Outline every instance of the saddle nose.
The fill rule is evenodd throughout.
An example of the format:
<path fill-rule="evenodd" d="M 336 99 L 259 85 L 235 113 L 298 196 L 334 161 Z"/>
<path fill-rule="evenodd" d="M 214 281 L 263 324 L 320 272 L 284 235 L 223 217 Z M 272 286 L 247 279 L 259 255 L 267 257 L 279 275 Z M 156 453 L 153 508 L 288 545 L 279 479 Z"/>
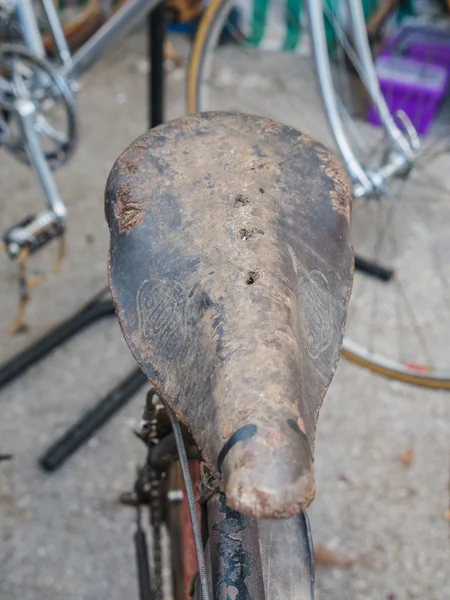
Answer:
<path fill-rule="evenodd" d="M 340 165 L 324 147 L 293 129 L 262 118 L 228 113 L 209 113 L 191 116 L 157 127 L 134 142 L 117 161 L 108 180 L 105 206 L 110 232 L 109 276 L 111 290 L 123 334 L 132 352 L 160 396 L 168 402 L 193 435 L 205 462 L 220 479 L 229 505 L 236 510 L 258 518 L 287 517 L 304 510 L 314 497 L 313 450 L 318 413 L 338 360 L 352 279 L 353 257 L 349 232 L 350 187 Z"/>
<path fill-rule="evenodd" d="M 320 372 L 312 370 L 310 352 L 319 354 L 333 346 L 340 333 L 333 328 L 329 291 L 323 278 L 300 277 L 297 259 L 289 247 L 283 247 L 280 240 L 265 239 L 249 249 L 247 269 L 242 272 L 227 261 L 211 275 L 198 284 L 190 297 L 193 304 L 204 305 L 202 333 L 197 339 L 196 353 L 214 357 L 215 366 L 211 370 L 208 410 L 214 410 L 207 419 L 205 403 L 200 400 L 195 420 L 203 424 L 202 439 L 213 439 L 217 449 L 213 459 L 214 469 L 220 476 L 229 506 L 238 511 L 257 517 L 286 517 L 304 510 L 314 498 L 313 447 L 317 414 L 313 411 L 320 401 L 321 388 L 325 383 Z M 308 314 L 313 307 L 316 324 Z M 259 265 L 251 272 L 250 265 Z M 311 326 L 305 327 L 305 318 Z"/>
<path fill-rule="evenodd" d="M 228 504 L 237 511 L 260 518 L 284 517 L 298 513 L 311 503 L 315 494 L 315 484 L 313 470 L 313 456 L 303 420 L 299 415 L 298 407 L 300 403 L 295 393 L 298 388 L 298 380 L 294 381 L 293 372 L 286 369 L 286 373 L 279 370 L 275 373 L 277 378 L 286 375 L 285 381 L 273 381 L 272 374 L 258 381 L 248 382 L 252 389 L 252 395 L 246 385 L 239 396 L 234 390 L 229 390 L 235 402 L 227 401 L 227 407 L 236 417 L 225 422 L 233 432 L 228 438 L 229 431 L 223 430 L 222 435 L 226 440 L 218 456 L 217 468 L 221 476 Z M 289 396 L 284 395 L 291 384 Z M 238 406 L 246 406 L 243 410 Z"/>

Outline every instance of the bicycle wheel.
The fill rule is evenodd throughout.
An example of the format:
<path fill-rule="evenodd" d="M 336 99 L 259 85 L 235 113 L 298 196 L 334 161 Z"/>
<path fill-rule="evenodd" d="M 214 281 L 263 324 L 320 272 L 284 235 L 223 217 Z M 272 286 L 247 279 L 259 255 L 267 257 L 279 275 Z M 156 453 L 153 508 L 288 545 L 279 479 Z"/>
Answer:
<path fill-rule="evenodd" d="M 443 119 L 450 109 L 444 104 L 439 119 L 422 138 L 422 147 L 412 164 L 369 196 L 355 198 L 353 205 L 352 228 L 355 251 L 364 264 L 380 267 L 394 275 L 387 281 L 357 269 L 350 307 L 343 353 L 349 359 L 387 377 L 422 386 L 450 389 L 450 356 L 446 347 L 450 326 L 450 178 L 450 128 Z M 272 8 L 267 8 L 263 17 L 257 14 L 259 3 L 249 15 L 237 0 L 213 0 L 204 15 L 193 46 L 188 77 L 187 99 L 189 112 L 212 110 L 238 110 L 272 117 L 309 133 L 329 146 L 336 146 L 325 119 L 321 102 L 311 82 L 315 76 L 314 60 L 306 58 L 309 41 L 300 12 L 301 3 L 289 2 L 283 35 L 276 43 L 266 34 Z M 323 2 L 321 14 L 328 51 L 321 56 L 329 65 L 332 73 L 334 94 L 345 134 L 358 161 L 369 178 L 381 169 L 391 157 L 391 140 L 387 144 L 383 129 L 368 122 L 370 104 L 366 74 L 355 50 L 348 26 L 349 3 Z M 416 100 L 414 122 L 421 124 L 427 110 L 426 104 Z M 426 73 L 433 73 L 432 57 L 425 56 L 421 62 Z M 400 105 L 410 102 L 411 91 L 405 91 Z M 388 104 L 394 105 L 393 98 L 387 97 Z"/>

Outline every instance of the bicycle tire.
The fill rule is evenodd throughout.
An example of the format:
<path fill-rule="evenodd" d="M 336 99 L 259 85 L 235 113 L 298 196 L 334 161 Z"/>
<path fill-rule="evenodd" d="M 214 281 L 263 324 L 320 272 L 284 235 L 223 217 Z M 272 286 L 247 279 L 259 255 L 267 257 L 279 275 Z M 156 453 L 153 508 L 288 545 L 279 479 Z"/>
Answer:
<path fill-rule="evenodd" d="M 421 360 L 417 360 L 414 355 L 411 361 L 398 356 L 395 361 L 390 356 L 370 348 L 370 344 L 362 345 L 344 337 L 343 355 L 348 360 L 368 369 L 373 372 L 391 379 L 427 388 L 438 389 L 450 389 L 450 370 L 446 364 L 440 365 L 445 358 L 442 354 L 434 357 L 435 362 L 430 360 L 423 360 L 424 350 L 418 346 L 416 354 L 421 356 Z M 211 108 L 202 102 L 202 86 L 206 86 L 207 76 L 204 71 L 213 58 L 213 54 L 218 46 L 218 42 L 212 40 L 217 36 L 217 32 L 224 26 L 226 18 L 232 7 L 236 5 L 236 0 L 212 0 L 203 15 L 198 28 L 191 51 L 188 72 L 186 93 L 187 109 L 190 114 L 207 110 L 216 110 L 215 106 Z M 433 346 L 432 351 L 436 354 L 439 346 Z M 393 3 L 386 2 L 381 5 L 387 7 Z M 434 342 L 431 334 L 427 334 L 433 345 Z M 412 325 L 408 323 L 409 330 L 413 329 Z M 393 285 L 400 285 L 395 279 Z M 319 137 L 314 132 L 313 137 Z M 280 119 L 279 115 L 273 118 Z M 421 308 L 417 305 L 417 311 Z"/>
<path fill-rule="evenodd" d="M 407 366 L 399 364 L 391 364 L 382 357 L 372 355 L 362 348 L 355 350 L 355 345 L 344 338 L 342 350 L 342 356 L 350 362 L 390 379 L 417 386 L 432 389 L 439 389 L 450 390 L 450 381 L 449 374 L 444 371 L 442 374 L 430 372 L 429 374 L 425 368 L 421 371 L 412 367 L 408 368 Z"/>
<path fill-rule="evenodd" d="M 200 20 L 191 49 L 190 57 L 188 67 L 186 94 L 187 109 L 189 114 L 200 112 L 199 87 L 200 76 L 207 53 L 207 46 L 213 30 L 213 26 L 228 9 L 228 7 L 234 4 L 236 0 L 212 0 L 203 13 Z M 370 18 L 367 23 L 368 27 L 368 32 L 370 26 L 370 35 L 376 37 L 387 19 L 396 8 L 396 2 L 399 0 L 384 0 L 380 5 L 377 10 Z"/>
<path fill-rule="evenodd" d="M 189 115 L 199 112 L 199 84 L 201 77 L 201 73 L 207 50 L 208 40 L 212 32 L 212 27 L 214 23 L 221 15 L 224 9 L 226 10 L 229 4 L 231 4 L 230 0 L 212 0 L 207 7 L 202 16 L 195 35 L 191 50 L 188 67 L 186 93 L 187 110 Z"/>

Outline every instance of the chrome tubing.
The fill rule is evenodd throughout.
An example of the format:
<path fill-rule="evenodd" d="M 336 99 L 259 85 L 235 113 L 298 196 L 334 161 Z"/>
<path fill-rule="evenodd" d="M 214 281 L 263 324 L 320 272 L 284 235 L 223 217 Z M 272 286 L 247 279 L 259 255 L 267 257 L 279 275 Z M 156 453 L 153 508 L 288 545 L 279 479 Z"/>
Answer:
<path fill-rule="evenodd" d="M 106 22 L 73 56 L 70 64 L 62 67 L 60 74 L 68 79 L 75 78 L 83 73 L 98 60 L 114 41 L 127 32 L 132 25 L 154 9 L 162 0 L 129 0 L 125 5 Z"/>
<path fill-rule="evenodd" d="M 66 215 L 67 211 L 60 197 L 50 169 L 35 129 L 36 113 L 36 109 L 34 103 L 30 100 L 18 99 L 14 104 L 14 108 L 25 144 L 26 149 L 29 161 L 38 178 L 45 197 L 47 202 L 48 210 L 59 219 L 63 219 Z"/>
<path fill-rule="evenodd" d="M 358 58 L 361 63 L 365 86 L 382 124 L 387 136 L 391 143 L 392 150 L 402 153 L 409 162 L 413 161 L 415 153 L 408 140 L 399 128 L 391 114 L 381 91 L 368 39 L 361 0 L 347 0 L 348 4 L 354 42 Z"/>
<path fill-rule="evenodd" d="M 322 4 L 322 0 L 308 0 L 308 9 L 310 29 L 317 75 L 323 103 L 327 119 L 336 144 L 343 159 L 350 178 L 354 185 L 358 185 L 369 193 L 373 187 L 372 183 L 354 154 L 345 132 L 339 110 L 331 73 L 326 40 Z"/>
<path fill-rule="evenodd" d="M 403 133 L 390 113 L 380 88 L 367 36 L 362 8 L 361 0 L 347 0 L 356 54 L 361 66 L 359 74 L 378 113 L 390 144 L 390 151 L 388 162 L 372 172 L 367 172 L 356 157 L 344 128 L 339 109 L 339 103 L 332 78 L 326 40 L 323 9 L 323 0 L 308 0 L 309 21 L 318 81 L 326 116 L 335 141 L 353 185 L 353 197 L 369 196 L 375 192 L 383 191 L 386 181 L 404 172 L 413 164 L 419 144 L 414 141 L 417 137 L 408 132 Z"/>
<path fill-rule="evenodd" d="M 62 65 L 69 67 L 71 62 L 71 55 L 57 11 L 53 0 L 41 0 L 52 34 L 60 60 Z"/>
<path fill-rule="evenodd" d="M 352 194 L 354 198 L 359 198 L 367 195 L 374 191 L 384 191 L 385 183 L 397 175 L 402 174 L 411 166 L 411 162 L 400 152 L 391 153 L 390 161 L 386 163 L 370 174 L 371 189 L 369 190 L 357 183 L 353 185 Z"/>
<path fill-rule="evenodd" d="M 19 22 L 21 32 L 26 46 L 29 50 L 40 58 L 45 58 L 45 51 L 34 8 L 31 0 L 18 0 L 15 5 L 16 14 Z"/>

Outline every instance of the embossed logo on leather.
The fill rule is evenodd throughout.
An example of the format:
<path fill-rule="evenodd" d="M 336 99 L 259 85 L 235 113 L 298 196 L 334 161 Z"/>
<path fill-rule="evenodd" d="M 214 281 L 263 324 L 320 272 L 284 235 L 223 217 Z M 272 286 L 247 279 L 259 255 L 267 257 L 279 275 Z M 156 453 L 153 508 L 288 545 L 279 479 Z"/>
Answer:
<path fill-rule="evenodd" d="M 300 310 L 303 317 L 302 321 L 305 330 L 307 351 L 313 359 L 317 359 L 324 350 L 328 348 L 331 343 L 333 330 L 332 325 L 331 299 L 328 281 L 324 275 L 318 270 L 313 270 L 307 275 L 301 278 L 299 282 L 299 290 Z"/>
<path fill-rule="evenodd" d="M 169 359 L 178 357 L 183 352 L 186 336 L 186 295 L 181 285 L 175 281 L 145 280 L 141 285 L 138 291 L 136 300 L 139 332 L 144 341 L 155 347 L 162 358 Z"/>

